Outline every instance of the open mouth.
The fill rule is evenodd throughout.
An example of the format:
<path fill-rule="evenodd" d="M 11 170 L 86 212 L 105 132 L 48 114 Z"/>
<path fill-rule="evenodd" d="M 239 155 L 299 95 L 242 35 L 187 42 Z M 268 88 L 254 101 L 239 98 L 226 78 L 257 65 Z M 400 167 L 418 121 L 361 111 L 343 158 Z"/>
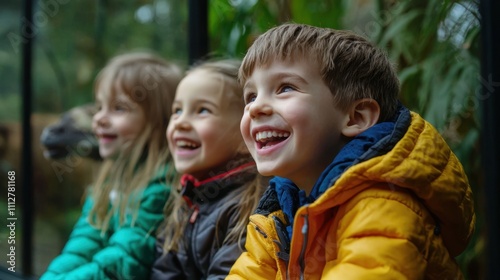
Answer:
<path fill-rule="evenodd" d="M 177 140 L 175 143 L 177 148 L 184 150 L 194 150 L 200 147 L 201 146 L 197 143 L 191 141 L 185 140 Z"/>
<path fill-rule="evenodd" d="M 98 135 L 97 135 L 99 139 L 104 141 L 106 142 L 114 140 L 117 138 L 117 135 L 111 134 L 100 134 Z"/>
<path fill-rule="evenodd" d="M 290 132 L 274 131 L 262 131 L 257 133 L 256 132 L 255 138 L 257 145 L 258 149 L 266 149 L 271 147 L 285 140 L 290 136 Z"/>

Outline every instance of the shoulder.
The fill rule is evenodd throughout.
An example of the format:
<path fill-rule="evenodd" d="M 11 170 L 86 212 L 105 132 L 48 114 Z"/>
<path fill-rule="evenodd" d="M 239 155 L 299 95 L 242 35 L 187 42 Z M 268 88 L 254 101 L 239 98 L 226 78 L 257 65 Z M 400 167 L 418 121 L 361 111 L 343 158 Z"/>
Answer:
<path fill-rule="evenodd" d="M 173 180 L 169 177 L 172 177 L 172 168 L 170 164 L 165 164 L 161 166 L 160 166 L 156 172 L 151 178 L 148 182 L 148 184 L 145 189 L 145 195 L 151 192 L 169 192 L 171 188 L 171 184 Z"/>
<path fill-rule="evenodd" d="M 171 178 L 174 171 L 173 168 L 170 163 L 165 163 L 160 166 L 153 175 L 150 179 L 149 182 L 150 185 L 155 183 L 166 184 L 168 180 L 168 182 L 174 181 Z"/>
<path fill-rule="evenodd" d="M 164 166 L 158 170 L 158 172 L 151 179 L 146 187 L 137 195 L 137 199 L 141 200 L 141 207 L 145 207 L 147 208 L 151 207 L 155 209 L 163 209 L 165 202 L 167 201 L 171 191 L 171 185 L 166 182 L 166 172 Z"/>
<path fill-rule="evenodd" d="M 380 207 L 374 207 L 381 211 L 384 209 L 391 211 L 394 204 L 398 204 L 408 209 L 416 215 L 421 217 L 423 214 L 422 212 L 425 207 L 423 205 L 420 199 L 410 190 L 394 185 L 388 185 L 384 183 L 377 183 L 353 196 L 346 204 L 354 205 L 360 203 L 368 202 L 368 201 L 374 205 L 380 204 Z M 374 210 L 372 206 L 366 209 L 366 211 L 370 212 Z M 388 201 L 394 202 L 388 205 Z"/>

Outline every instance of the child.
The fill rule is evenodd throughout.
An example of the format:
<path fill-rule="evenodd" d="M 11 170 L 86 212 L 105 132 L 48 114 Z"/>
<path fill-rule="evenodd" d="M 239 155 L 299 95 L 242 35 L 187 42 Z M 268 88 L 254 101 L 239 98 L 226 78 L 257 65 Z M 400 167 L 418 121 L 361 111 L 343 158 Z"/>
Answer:
<path fill-rule="evenodd" d="M 246 104 L 241 123 L 241 132 L 260 173 L 267 176 L 275 175 L 250 220 L 245 253 L 235 262 L 228 279 L 458 279 L 463 276 L 453 258 L 464 250 L 472 234 L 475 220 L 471 190 L 461 164 L 435 129 L 427 122 L 398 103 L 399 83 L 396 73 L 386 55 L 365 39 L 352 33 L 298 24 L 285 24 L 274 28 L 259 37 L 247 52 L 239 72 Z"/>
<path fill-rule="evenodd" d="M 254 162 L 245 146 L 239 130 L 239 124 L 244 106 L 241 87 L 237 81 L 237 75 L 240 63 L 234 60 L 207 61 L 191 69 L 179 85 L 172 108 L 172 115 L 167 131 L 167 138 L 177 172 L 181 174 L 182 198 L 176 199 L 171 215 L 166 220 L 166 225 L 157 243 L 158 258 L 153 266 L 152 279 L 223 279 L 228 273 L 232 265 L 242 252 L 246 233 L 248 218 L 257 205 L 265 186 L 261 183 Z"/>
<path fill-rule="evenodd" d="M 152 264 L 154 260 L 155 231 L 163 219 L 164 207 L 170 192 L 170 181 L 174 173 L 170 164 L 171 158 L 164 135 L 171 113 L 171 106 L 177 85 L 182 77 L 182 71 L 176 65 L 168 63 L 155 55 L 143 52 L 121 54 L 112 59 L 97 77 L 95 85 L 97 112 L 94 117 L 92 127 L 99 141 L 99 152 L 104 161 L 98 177 L 83 206 L 82 214 L 60 256 L 54 259 L 41 279 L 149 279 Z"/>

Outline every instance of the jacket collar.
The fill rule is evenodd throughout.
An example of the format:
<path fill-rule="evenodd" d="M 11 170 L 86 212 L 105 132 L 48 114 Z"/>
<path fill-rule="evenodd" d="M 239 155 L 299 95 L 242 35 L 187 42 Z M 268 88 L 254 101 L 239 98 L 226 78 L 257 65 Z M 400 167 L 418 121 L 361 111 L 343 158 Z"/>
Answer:
<path fill-rule="evenodd" d="M 291 236 L 294 217 L 297 209 L 303 205 L 313 202 L 330 187 L 333 186 L 336 181 L 349 167 L 377 156 L 385 154 L 392 149 L 396 144 L 405 134 L 410 124 L 411 120 L 410 112 L 407 108 L 400 104 L 398 110 L 393 119 L 387 122 L 383 122 L 375 125 L 361 134 L 357 136 L 344 146 L 331 163 L 322 173 L 316 182 L 309 196 L 306 197 L 305 192 L 301 190 L 289 179 L 278 177 L 274 177 L 270 182 L 270 188 L 276 192 L 278 202 L 285 215 L 288 220 L 287 232 Z"/>
<path fill-rule="evenodd" d="M 397 112 L 395 116 L 391 121 L 379 123 L 357 136 L 344 146 L 328 167 L 323 171 L 313 188 L 309 197 L 310 202 L 315 200 L 330 187 L 333 186 L 337 179 L 350 167 L 354 165 L 368 160 L 377 156 L 383 155 L 392 150 L 397 143 L 405 134 L 410 124 L 411 120 L 410 112 L 407 108 L 400 104 Z"/>
<path fill-rule="evenodd" d="M 204 180 L 200 181 L 190 174 L 186 174 L 181 177 L 181 185 L 182 187 L 181 194 L 190 207 L 194 204 L 201 204 L 207 201 L 213 201 L 222 197 L 230 191 L 233 190 L 232 186 L 238 185 L 242 185 L 255 177 L 257 173 L 254 161 L 248 161 L 230 170 Z"/>

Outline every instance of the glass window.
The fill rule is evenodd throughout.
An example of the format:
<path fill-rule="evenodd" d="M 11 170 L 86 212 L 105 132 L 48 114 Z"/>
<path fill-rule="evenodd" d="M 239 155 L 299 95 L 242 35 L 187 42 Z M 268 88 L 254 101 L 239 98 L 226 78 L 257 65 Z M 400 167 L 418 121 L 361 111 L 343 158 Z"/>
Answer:
<path fill-rule="evenodd" d="M 58 147 L 59 151 L 70 153 L 69 158 L 51 159 L 44 157 L 45 150 L 40 141 L 43 128 L 60 120 L 62 112 L 93 102 L 92 85 L 97 72 L 105 65 L 108 59 L 118 53 L 131 50 L 146 49 L 152 50 L 169 60 L 174 61 L 184 67 L 187 62 L 187 1 L 167 0 L 133 1 L 109 1 L 105 0 L 89 1 L 47 0 L 33 1 L 33 21 L 23 19 L 23 1 L 5 0 L 0 3 L 0 97 L 0 151 L 2 186 L 7 183 L 6 175 L 10 170 L 16 173 L 15 206 L 16 227 L 14 232 L 3 225 L 0 230 L 0 260 L 2 268 L 9 269 L 9 259 L 15 260 L 15 272 L 22 272 L 22 233 L 21 176 L 26 175 L 21 172 L 22 141 L 21 126 L 21 62 L 22 48 L 31 30 L 20 30 L 20 21 L 26 22 L 36 37 L 33 46 L 32 91 L 32 148 L 34 208 L 34 221 L 32 257 L 33 274 L 37 276 L 42 274 L 51 260 L 59 254 L 66 241 L 81 210 L 82 197 L 87 186 L 91 183 L 100 162 L 77 156 L 80 151 L 67 145 Z M 7 222 L 8 214 L 7 187 L 2 187 L 0 205 L 0 219 Z M 80 115 L 74 117 L 80 127 L 91 125 Z M 15 245 L 3 242 L 15 233 Z M 10 246 L 15 246 L 15 259 L 5 253 L 10 251 Z M 53 157 L 57 153 L 54 146 Z"/>

